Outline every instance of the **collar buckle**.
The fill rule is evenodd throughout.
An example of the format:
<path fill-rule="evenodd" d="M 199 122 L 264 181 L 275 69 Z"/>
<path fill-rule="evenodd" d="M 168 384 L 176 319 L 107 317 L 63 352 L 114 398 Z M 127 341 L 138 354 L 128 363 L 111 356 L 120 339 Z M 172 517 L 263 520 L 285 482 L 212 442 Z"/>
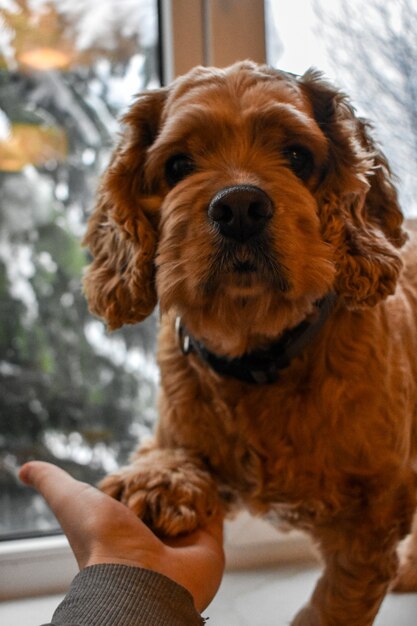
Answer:
<path fill-rule="evenodd" d="M 175 320 L 175 330 L 178 344 L 180 348 L 182 353 L 186 356 L 192 351 L 192 347 L 191 343 L 190 336 L 186 331 L 182 323 L 181 317 L 177 316 Z"/>

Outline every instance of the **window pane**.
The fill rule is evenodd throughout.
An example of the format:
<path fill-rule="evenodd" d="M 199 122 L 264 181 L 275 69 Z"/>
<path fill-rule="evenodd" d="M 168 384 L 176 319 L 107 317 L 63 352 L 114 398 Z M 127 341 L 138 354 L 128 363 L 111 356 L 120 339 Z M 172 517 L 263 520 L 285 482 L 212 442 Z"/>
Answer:
<path fill-rule="evenodd" d="M 293 0 L 289 2 L 266 0 L 268 45 L 268 60 L 272 65 L 291 72 L 302 73 L 311 66 L 321 69 L 352 98 L 359 113 L 372 120 L 375 126 L 375 133 L 382 145 L 399 180 L 400 195 L 404 212 L 408 216 L 417 216 L 416 170 L 417 108 L 417 77 L 415 73 L 417 9 L 415 0 L 397 0 L 391 3 L 384 0 L 369 0 L 365 3 L 361 0 Z"/>
<path fill-rule="evenodd" d="M 153 358 L 154 320 L 107 335 L 104 325 L 89 314 L 81 290 L 81 275 L 87 256 L 80 243 L 100 172 L 104 169 L 117 129 L 117 119 L 138 91 L 159 85 L 157 0 L 0 0 L 0 483 L 0 534 L 50 530 L 57 526 L 40 497 L 20 485 L 16 476 L 21 463 L 33 457 L 58 463 L 85 480 L 94 481 L 126 459 L 140 432 L 148 430 L 154 418 L 154 399 L 157 374 Z"/>

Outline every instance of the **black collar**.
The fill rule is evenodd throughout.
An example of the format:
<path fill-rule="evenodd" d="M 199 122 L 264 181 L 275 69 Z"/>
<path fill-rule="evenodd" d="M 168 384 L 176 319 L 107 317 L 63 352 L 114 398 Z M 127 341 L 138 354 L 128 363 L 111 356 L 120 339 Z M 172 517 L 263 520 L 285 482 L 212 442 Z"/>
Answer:
<path fill-rule="evenodd" d="M 298 356 L 319 332 L 332 310 L 336 297 L 334 293 L 330 293 L 316 303 L 317 315 L 303 321 L 295 327 L 284 332 L 279 339 L 273 342 L 267 347 L 261 350 L 254 351 L 232 359 L 212 353 L 200 342 L 190 335 L 182 323 L 181 318 L 176 318 L 176 327 L 179 344 L 182 351 L 185 355 L 194 352 L 219 375 L 234 378 L 247 383 L 258 384 L 266 384 L 275 382 L 278 378 L 280 370 L 286 368 L 294 357 Z"/>

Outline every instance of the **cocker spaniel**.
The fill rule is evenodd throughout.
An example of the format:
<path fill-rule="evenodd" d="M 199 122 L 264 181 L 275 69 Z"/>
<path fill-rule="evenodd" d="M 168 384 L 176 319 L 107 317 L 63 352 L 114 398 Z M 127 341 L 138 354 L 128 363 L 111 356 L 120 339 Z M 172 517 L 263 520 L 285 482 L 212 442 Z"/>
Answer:
<path fill-rule="evenodd" d="M 389 165 L 371 135 L 370 124 L 356 116 L 348 98 L 311 69 L 301 77 L 245 61 L 222 70 L 198 67 L 165 88 L 140 95 L 124 118 L 124 132 L 105 173 L 85 239 L 93 258 L 85 276 L 85 289 L 91 311 L 105 319 L 110 329 L 142 321 L 160 303 L 161 324 L 158 360 L 161 371 L 160 418 L 153 441 L 141 447 L 130 464 L 104 480 L 102 489 L 125 503 L 158 532 L 169 536 L 194 530 L 218 511 L 244 506 L 256 515 L 272 515 L 311 534 L 322 553 L 325 568 L 310 600 L 291 623 L 298 626 L 370 626 L 389 587 L 417 590 L 417 538 L 411 534 L 402 564 L 398 565 L 397 544 L 410 533 L 416 502 L 417 438 L 417 263 L 413 237 L 406 235 Z"/>

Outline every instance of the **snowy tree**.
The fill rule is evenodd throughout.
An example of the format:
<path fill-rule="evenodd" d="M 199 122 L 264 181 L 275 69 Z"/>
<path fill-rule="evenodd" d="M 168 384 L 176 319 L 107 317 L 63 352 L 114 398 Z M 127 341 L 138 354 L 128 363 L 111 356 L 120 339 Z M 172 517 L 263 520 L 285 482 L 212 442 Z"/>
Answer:
<path fill-rule="evenodd" d="M 42 528 L 51 524 L 40 499 L 23 490 L 16 478 L 16 469 L 23 461 L 34 457 L 62 464 L 80 478 L 94 480 L 126 459 L 141 432 L 152 428 L 156 374 L 154 359 L 154 320 L 108 335 L 102 323 L 89 314 L 81 289 L 82 271 L 88 260 L 81 244 L 86 219 L 92 208 L 97 181 L 108 159 L 118 127 L 117 119 L 136 92 L 157 84 L 156 0 L 0 0 L 0 512 L 0 533 L 26 526 Z"/>
<path fill-rule="evenodd" d="M 319 34 L 327 41 L 329 55 L 332 60 L 338 80 L 349 89 L 360 111 L 373 120 L 383 146 L 400 180 L 400 189 L 404 211 L 409 215 L 417 216 L 417 185 L 415 173 L 417 169 L 417 76 L 415 60 L 417 56 L 417 6 L 414 0 L 396 0 L 390 3 L 383 0 L 369 0 L 365 3 L 358 0 L 340 0 L 330 8 L 326 0 L 316 0 L 316 9 L 319 20 Z"/>

